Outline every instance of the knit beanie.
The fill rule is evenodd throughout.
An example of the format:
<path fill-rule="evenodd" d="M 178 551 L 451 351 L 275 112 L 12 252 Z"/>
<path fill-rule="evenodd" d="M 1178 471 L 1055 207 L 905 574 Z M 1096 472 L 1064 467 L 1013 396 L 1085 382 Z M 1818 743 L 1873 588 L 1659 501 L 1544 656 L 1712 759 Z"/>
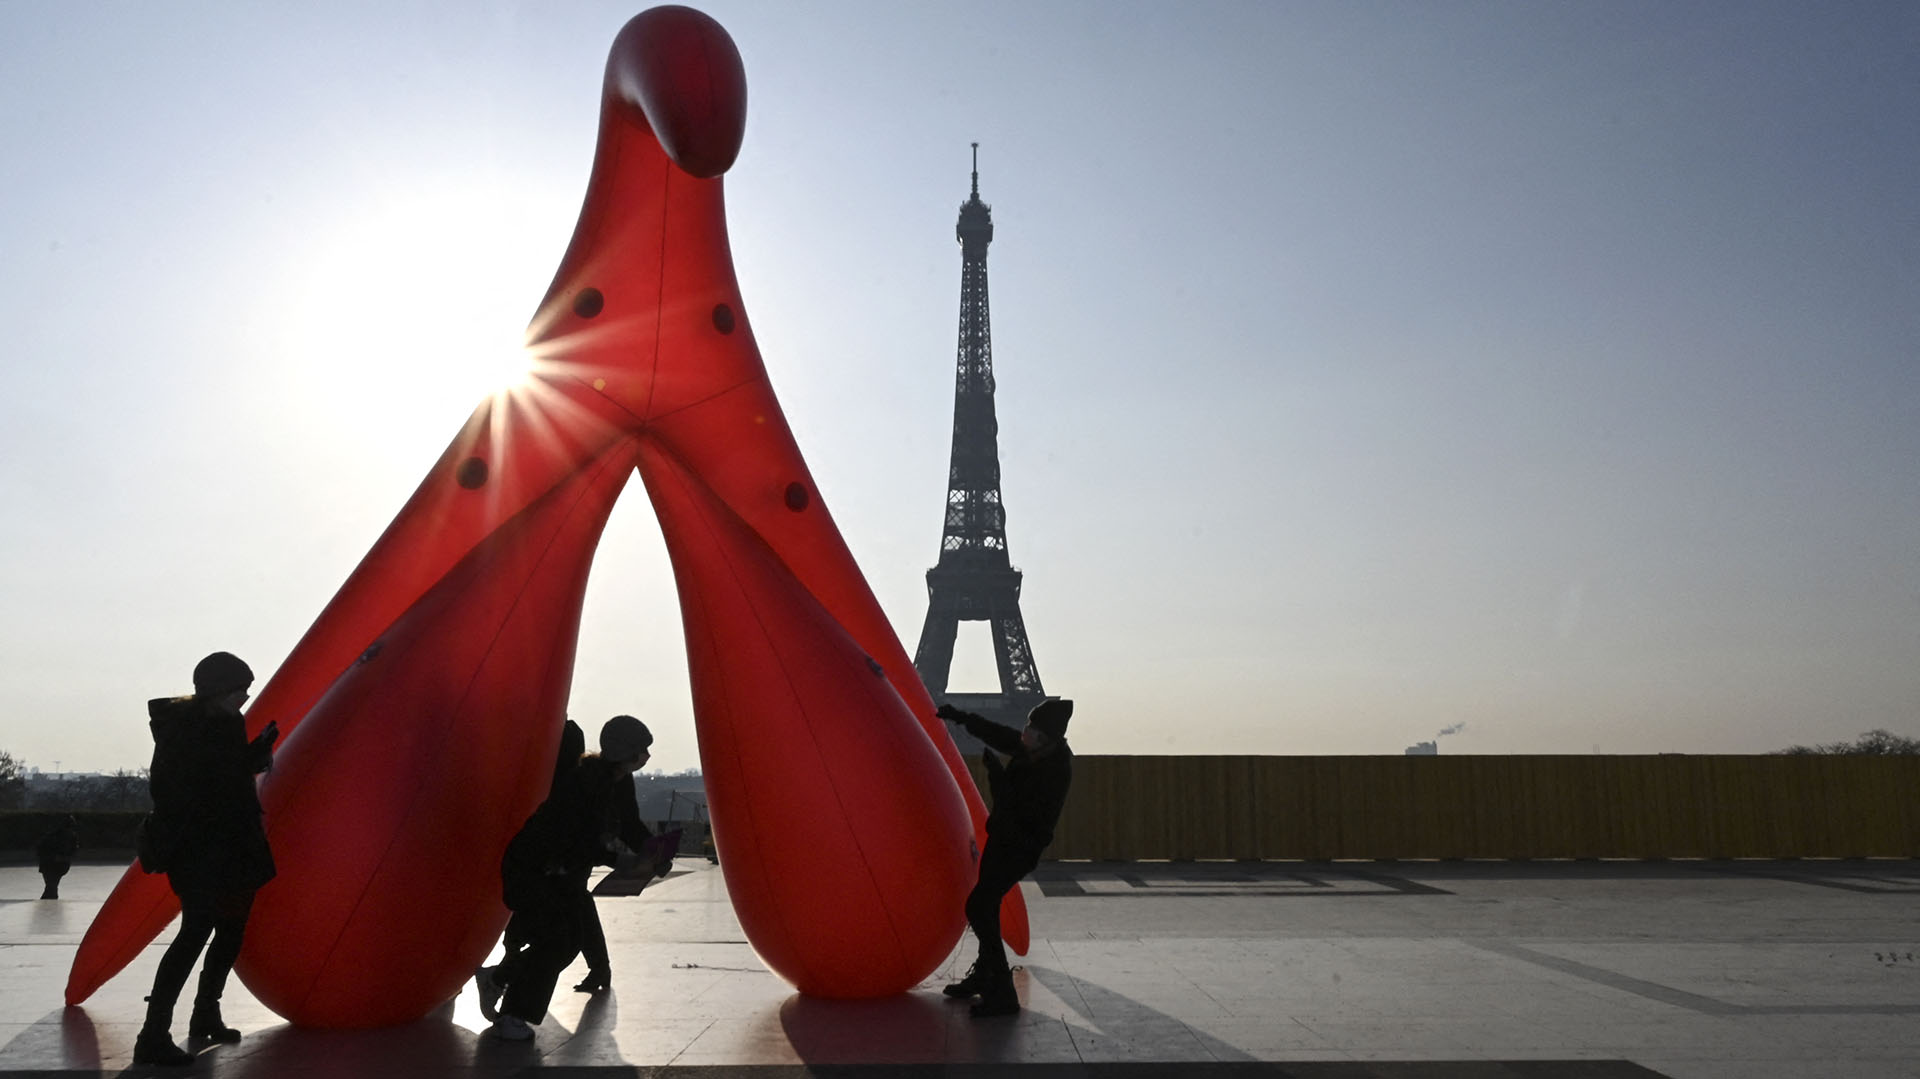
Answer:
<path fill-rule="evenodd" d="M 1028 721 L 1031 725 L 1055 738 L 1064 738 L 1067 726 L 1073 711 L 1073 703 L 1070 699 L 1052 698 L 1037 705 L 1029 712 Z"/>
<path fill-rule="evenodd" d="M 237 690 L 247 689 L 254 680 L 254 675 L 247 664 L 231 653 L 220 651 L 208 655 L 197 664 L 193 672 L 194 691 L 196 696 L 209 699 L 221 697 Z"/>
<path fill-rule="evenodd" d="M 601 757 L 611 760 L 625 761 L 636 760 L 649 748 L 653 739 L 649 730 L 641 721 L 631 715 L 617 715 L 604 724 L 599 735 Z"/>

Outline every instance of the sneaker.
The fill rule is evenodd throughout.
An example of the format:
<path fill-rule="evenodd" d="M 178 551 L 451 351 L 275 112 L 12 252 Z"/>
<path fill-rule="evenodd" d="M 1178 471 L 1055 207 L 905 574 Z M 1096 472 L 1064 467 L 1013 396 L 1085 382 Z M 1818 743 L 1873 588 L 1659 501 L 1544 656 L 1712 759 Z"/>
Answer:
<path fill-rule="evenodd" d="M 475 978 L 479 1007 L 483 1017 L 490 1021 L 499 1020 L 498 1003 L 505 988 L 495 980 L 496 967 L 482 966 L 476 970 Z"/>
<path fill-rule="evenodd" d="M 143 1029 L 137 1036 L 132 1057 L 133 1063 L 139 1065 L 186 1066 L 193 1063 L 194 1056 L 173 1043 L 168 1031 Z"/>
<path fill-rule="evenodd" d="M 596 994 L 607 991 L 610 987 L 610 971 L 602 969 L 590 969 L 586 977 L 572 988 L 576 991 L 592 994 Z"/>
<path fill-rule="evenodd" d="M 970 968 L 962 980 L 944 987 L 943 992 L 947 997 L 960 998 L 978 996 L 989 987 L 991 979 L 977 961 Z"/>
<path fill-rule="evenodd" d="M 492 1024 L 487 1033 L 502 1040 L 511 1041 L 526 1041 L 534 1038 L 534 1031 L 529 1024 L 515 1016 L 508 1014 L 501 1014 Z"/>

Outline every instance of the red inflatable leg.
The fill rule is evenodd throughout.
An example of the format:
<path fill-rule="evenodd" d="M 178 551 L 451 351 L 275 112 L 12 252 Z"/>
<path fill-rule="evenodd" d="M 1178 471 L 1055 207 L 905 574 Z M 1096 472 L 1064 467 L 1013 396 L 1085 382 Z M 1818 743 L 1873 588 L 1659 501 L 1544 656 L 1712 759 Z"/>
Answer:
<path fill-rule="evenodd" d="M 391 1025 L 415 1020 L 455 994 L 496 941 L 508 917 L 500 893 L 499 860 L 507 841 L 547 793 L 571 676 L 580 610 L 593 548 L 633 465 L 634 442 L 617 444 L 500 527 L 367 649 L 307 716 L 260 787 L 281 875 L 259 894 L 254 913 L 260 932 L 250 932 L 236 970 L 250 990 L 275 1012 L 302 1024 L 327 1027 Z"/>
<path fill-rule="evenodd" d="M 964 804 L 938 754 L 913 719 L 883 670 L 797 581 L 767 544 L 664 453 L 649 447 L 641 466 L 674 565 L 686 631 L 702 763 L 714 836 L 736 915 L 756 951 L 772 969 L 807 994 L 850 997 L 889 995 L 913 987 L 948 956 L 963 920 L 954 900 L 970 887 L 969 829 Z"/>

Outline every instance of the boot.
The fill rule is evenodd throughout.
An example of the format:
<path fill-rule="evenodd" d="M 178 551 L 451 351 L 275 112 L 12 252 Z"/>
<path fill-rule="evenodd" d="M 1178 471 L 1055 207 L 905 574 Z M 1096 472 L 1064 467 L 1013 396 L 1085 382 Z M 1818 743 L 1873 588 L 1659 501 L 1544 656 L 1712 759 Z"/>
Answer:
<path fill-rule="evenodd" d="M 596 994 L 607 991 L 610 987 L 610 971 L 605 969 L 590 969 L 586 977 L 572 988 L 576 991 L 592 994 Z"/>
<path fill-rule="evenodd" d="M 173 1043 L 167 1028 L 144 1027 L 137 1036 L 133 1053 L 133 1063 L 138 1065 L 185 1066 L 193 1062 L 194 1056 Z"/>
<path fill-rule="evenodd" d="M 1022 1009 L 1013 983 L 1010 977 L 1004 981 L 988 988 L 981 995 L 981 1000 L 970 1007 L 970 1015 L 975 1018 L 987 1018 L 1016 1015 Z"/>
<path fill-rule="evenodd" d="M 190 1063 L 193 1057 L 172 1042 L 170 1032 L 174 1009 L 175 996 L 158 989 L 157 994 L 145 997 L 147 1006 L 143 1026 L 136 1038 L 133 1060 L 137 1064 L 157 1064 L 169 1066 L 180 1066 Z"/>
<path fill-rule="evenodd" d="M 210 950 L 208 965 L 202 969 L 189 1021 L 188 1035 L 190 1040 L 204 1040 L 225 1044 L 237 1043 L 241 1037 L 241 1032 L 225 1025 L 218 1006 L 230 969 L 230 961 L 222 963 L 215 959 Z M 221 939 L 216 929 L 215 943 L 219 943 Z"/>
<path fill-rule="evenodd" d="M 977 960 L 969 969 L 966 975 L 958 982 L 945 986 L 943 992 L 947 997 L 960 998 L 978 996 L 988 988 L 991 980 L 983 964 Z"/>
<path fill-rule="evenodd" d="M 980 992 L 981 999 L 969 1009 L 973 1018 L 984 1018 L 1013 1015 L 1019 1012 L 1020 1006 L 1010 968 L 1003 954 L 991 954 L 984 950 L 978 966 L 985 982 Z"/>
<path fill-rule="evenodd" d="M 223 1044 L 231 1044 L 239 1042 L 242 1036 L 241 1031 L 224 1025 L 217 1000 L 210 1002 L 196 1002 L 191 1014 L 189 1024 L 189 1038 L 205 1040 Z"/>

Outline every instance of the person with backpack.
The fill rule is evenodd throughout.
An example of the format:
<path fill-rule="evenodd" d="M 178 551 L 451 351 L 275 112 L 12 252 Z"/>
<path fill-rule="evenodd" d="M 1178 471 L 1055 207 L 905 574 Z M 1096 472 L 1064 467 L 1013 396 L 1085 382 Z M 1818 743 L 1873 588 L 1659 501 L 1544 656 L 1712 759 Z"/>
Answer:
<path fill-rule="evenodd" d="M 479 968 L 475 977 L 482 1014 L 493 1023 L 487 1033 L 503 1040 L 524 1041 L 534 1037 L 533 1027 L 543 1021 L 559 977 L 598 926 L 588 882 L 592 869 L 606 860 L 610 840 L 617 839 L 634 851 L 652 853 L 654 875 L 664 876 L 670 868 L 672 851 L 658 843 L 640 820 L 632 777 L 649 759 L 652 736 L 641 720 L 622 714 L 606 721 L 599 734 L 600 752 L 580 757 L 576 766 L 557 775 L 551 792 L 508 844 L 501 863 L 503 897 L 512 914 L 509 933 L 516 943 L 499 965 Z"/>
<path fill-rule="evenodd" d="M 592 897 L 589 893 L 581 912 L 581 955 L 588 963 L 589 970 L 585 978 L 574 986 L 575 991 L 595 994 L 609 990 L 611 983 L 610 959 L 603 927 Z M 564 720 L 561 738 L 549 792 L 549 796 L 585 756 L 585 733 L 576 722 L 569 718 Z M 503 934 L 504 955 L 500 966 L 510 966 L 514 956 L 529 945 L 533 920 L 530 915 L 516 912 L 511 916 Z M 610 850 L 600 864 L 612 865 L 616 861 Z"/>
<path fill-rule="evenodd" d="M 242 1035 L 223 1021 L 218 1005 L 241 944 L 256 891 L 276 875 L 254 777 L 268 769 L 279 729 L 272 722 L 249 741 L 241 711 L 253 681 L 253 671 L 241 660 L 228 652 L 214 652 L 194 667 L 192 695 L 151 700 L 148 708 L 155 747 L 148 779 L 153 805 L 141 861 L 149 872 L 164 871 L 181 905 L 180 929 L 160 960 L 133 1056 L 135 1064 L 188 1065 L 195 1058 L 172 1041 L 170 1030 L 176 1001 L 204 946 L 206 954 L 188 1026 L 189 1040 L 232 1044 Z"/>

